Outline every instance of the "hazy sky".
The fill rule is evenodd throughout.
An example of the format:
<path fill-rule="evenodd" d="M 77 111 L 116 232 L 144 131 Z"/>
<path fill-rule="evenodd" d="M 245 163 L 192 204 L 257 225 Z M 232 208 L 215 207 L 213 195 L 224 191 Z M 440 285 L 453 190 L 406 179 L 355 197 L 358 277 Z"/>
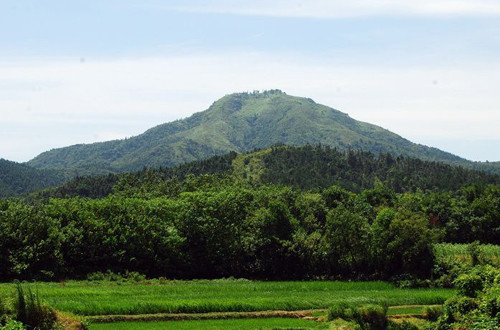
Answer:
<path fill-rule="evenodd" d="M 214 0 L 184 1 L 136 0 L 0 0 L 0 158 L 18 161 L 26 161 L 47 150 L 79 143 L 86 143 L 133 136 L 159 124 L 185 117 L 208 108 L 212 102 L 228 93 L 278 88 L 291 95 L 304 96 L 347 113 L 353 118 L 379 125 L 415 142 L 437 147 L 472 160 L 500 161 L 500 1 L 496 0 L 279 0 Z"/>

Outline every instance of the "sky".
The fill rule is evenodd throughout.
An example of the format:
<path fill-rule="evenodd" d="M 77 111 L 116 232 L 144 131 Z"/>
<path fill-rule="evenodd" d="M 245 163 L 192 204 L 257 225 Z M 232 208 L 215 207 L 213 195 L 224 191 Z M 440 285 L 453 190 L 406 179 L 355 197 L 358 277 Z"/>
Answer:
<path fill-rule="evenodd" d="M 168 0 L 0 0 L 0 158 L 21 162 L 28 161 L 46 150 L 82 143 L 90 143 L 135 136 L 154 126 L 186 117 L 208 108 L 212 103 L 226 94 L 256 90 L 279 89 L 291 95 L 307 97 L 348 114 L 353 118 L 386 128 L 414 142 L 439 148 L 474 161 L 500 161 L 500 0 L 258 0 Z"/>

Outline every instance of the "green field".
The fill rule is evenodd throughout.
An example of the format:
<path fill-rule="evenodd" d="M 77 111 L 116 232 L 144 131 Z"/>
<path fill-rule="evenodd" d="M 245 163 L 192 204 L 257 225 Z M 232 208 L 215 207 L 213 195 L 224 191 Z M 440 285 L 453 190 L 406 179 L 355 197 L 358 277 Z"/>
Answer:
<path fill-rule="evenodd" d="M 69 281 L 64 283 L 41 283 L 31 284 L 47 304 L 59 310 L 85 316 L 100 315 L 129 315 L 163 313 L 200 313 L 223 312 L 243 312 L 273 310 L 287 310 L 326 309 L 334 303 L 341 301 L 356 303 L 370 303 L 385 300 L 391 305 L 418 305 L 441 304 L 455 292 L 448 289 L 399 289 L 388 283 L 382 282 L 349 282 L 327 281 L 269 282 L 241 280 L 195 280 L 189 281 L 151 281 L 142 283 Z M 14 284 L 0 284 L 0 290 L 14 292 Z"/>
<path fill-rule="evenodd" d="M 437 261 L 443 263 L 454 263 L 458 262 L 468 266 L 472 266 L 472 259 L 470 251 L 470 244 L 461 244 L 442 243 L 434 245 L 434 250 Z M 500 266 L 500 245 L 486 244 L 478 245 L 478 257 L 481 262 L 491 264 L 496 266 Z"/>
<path fill-rule="evenodd" d="M 328 329 L 329 323 L 300 319 L 276 318 L 270 318 L 266 319 L 235 319 L 213 320 L 200 320 L 178 321 L 156 322 L 121 322 L 101 324 L 91 324 L 90 330 L 113 329 L 117 329 L 138 330 L 149 329 L 153 330 L 158 329 L 205 329 L 209 330 L 214 329 L 288 329 Z"/>

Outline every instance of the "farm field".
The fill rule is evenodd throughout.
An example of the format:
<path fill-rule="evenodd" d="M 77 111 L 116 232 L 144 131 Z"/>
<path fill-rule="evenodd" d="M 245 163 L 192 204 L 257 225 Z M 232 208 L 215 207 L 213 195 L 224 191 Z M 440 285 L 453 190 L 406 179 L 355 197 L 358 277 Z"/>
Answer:
<path fill-rule="evenodd" d="M 209 330 L 214 329 L 266 329 L 289 328 L 312 329 L 329 329 L 329 324 L 325 322 L 319 322 L 311 320 L 282 318 L 268 318 L 266 319 L 234 319 L 212 320 L 193 320 L 177 321 L 155 322 L 123 322 L 96 324 L 91 324 L 90 330 L 119 329 L 129 330 L 156 329 L 205 329 Z"/>
<path fill-rule="evenodd" d="M 468 266 L 472 266 L 472 258 L 470 248 L 471 244 L 463 244 L 442 243 L 434 245 L 434 253 L 438 262 L 447 263 L 454 263 L 459 262 Z M 488 244 L 482 244 L 477 246 L 478 250 L 478 257 L 483 262 L 491 264 L 496 266 L 500 266 L 500 245 Z"/>
<path fill-rule="evenodd" d="M 228 279 L 224 280 L 165 281 L 160 284 L 158 280 L 147 281 L 142 283 L 70 281 L 63 283 L 42 283 L 31 284 L 47 304 L 58 310 L 84 316 L 109 315 L 127 315 L 169 313 L 199 313 L 263 311 L 268 310 L 282 310 L 286 311 L 297 310 L 326 309 L 334 303 L 341 301 L 363 304 L 386 300 L 389 305 L 420 305 L 441 304 L 455 292 L 449 289 L 399 289 L 388 283 L 382 282 L 350 282 L 324 281 L 270 282 Z M 0 284 L 0 290 L 13 292 L 15 288 L 13 284 Z"/>

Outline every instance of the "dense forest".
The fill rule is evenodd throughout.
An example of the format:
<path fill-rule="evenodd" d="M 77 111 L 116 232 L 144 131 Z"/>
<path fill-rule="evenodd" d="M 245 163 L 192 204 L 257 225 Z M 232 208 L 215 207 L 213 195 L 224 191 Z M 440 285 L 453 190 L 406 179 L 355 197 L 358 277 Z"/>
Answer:
<path fill-rule="evenodd" d="M 65 179 L 61 172 L 54 170 L 41 170 L 33 168 L 27 165 L 1 159 L 0 160 L 0 198 L 4 197 L 17 196 L 63 183 Z"/>
<path fill-rule="evenodd" d="M 361 279 L 388 279 L 399 275 L 426 278 L 435 275 L 433 245 L 437 242 L 465 242 L 498 243 L 500 239 L 500 188 L 497 177 L 440 164 L 384 155 L 376 156 L 362 152 L 339 152 L 334 149 L 319 147 L 278 147 L 243 155 L 230 154 L 173 168 L 140 171 L 136 173 L 77 179 L 56 190 L 50 190 L 24 199 L 0 199 L 0 280 L 82 278 L 93 272 L 110 270 L 114 272 L 137 271 L 148 275 L 172 278 L 217 278 L 229 276 L 262 279 L 307 279 L 316 278 Z M 317 165 L 301 168 L 306 161 Z"/>
<path fill-rule="evenodd" d="M 374 183 L 381 182 L 396 193 L 409 192 L 418 190 L 445 191 L 458 189 L 464 185 L 479 184 L 500 184 L 500 176 L 462 168 L 462 167 L 404 157 L 396 157 L 386 153 L 375 154 L 357 150 L 342 151 L 326 146 L 311 146 L 293 147 L 281 145 L 267 149 L 254 151 L 244 154 L 230 153 L 173 167 L 147 168 L 136 172 L 120 174 L 112 174 L 90 177 L 78 177 L 58 187 L 42 191 L 32 195 L 33 199 L 46 199 L 50 197 L 60 198 L 77 196 L 93 198 L 101 198 L 124 189 L 129 192 L 135 188 L 140 191 L 147 187 L 163 187 L 165 182 L 171 180 L 184 180 L 187 175 L 214 174 L 223 174 L 235 181 L 243 181 L 249 185 L 274 184 L 285 185 L 300 189 L 326 188 L 335 184 L 350 191 L 357 192 L 374 187 Z"/>

